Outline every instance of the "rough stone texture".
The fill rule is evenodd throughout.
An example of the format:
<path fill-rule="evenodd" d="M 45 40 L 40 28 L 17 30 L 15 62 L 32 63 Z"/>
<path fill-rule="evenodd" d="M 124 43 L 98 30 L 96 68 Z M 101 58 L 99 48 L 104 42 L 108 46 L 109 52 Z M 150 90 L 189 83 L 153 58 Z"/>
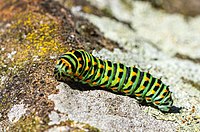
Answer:
<path fill-rule="evenodd" d="M 70 131 L 70 128 L 67 126 L 63 126 L 59 127 L 55 126 L 55 127 L 49 129 L 48 132 L 66 132 Z"/>
<path fill-rule="evenodd" d="M 0 67 L 2 71 L 0 79 L 1 89 L 0 98 L 3 103 L 0 106 L 0 131 L 45 131 L 99 131 L 89 125 L 97 127 L 102 131 L 200 131 L 200 77 L 200 38 L 200 17 L 192 18 L 185 20 L 183 15 L 171 15 L 159 10 L 152 8 L 148 2 L 144 2 L 129 0 L 115 0 L 111 1 L 103 0 L 88 0 L 94 6 L 92 7 L 87 1 L 82 7 L 83 0 L 62 0 L 62 5 L 57 2 L 48 0 L 18 1 L 17 0 L 11 1 L 4 0 L 6 4 L 0 13 L 4 17 L 0 25 L 0 35 L 5 36 L 0 39 L 0 48 L 2 67 Z M 178 107 L 182 107 L 180 113 L 171 113 L 163 114 L 158 110 L 148 106 L 140 106 L 135 99 L 125 96 L 115 94 L 102 90 L 93 90 L 88 87 L 88 90 L 82 90 L 80 86 L 73 86 L 69 84 L 59 83 L 53 78 L 53 74 L 54 61 L 57 56 L 66 50 L 72 48 L 76 49 L 85 46 L 84 50 L 97 49 L 103 49 L 99 51 L 93 51 L 93 55 L 116 62 L 121 62 L 129 66 L 135 65 L 144 71 L 149 71 L 154 76 L 159 78 L 162 77 L 162 81 L 170 86 L 170 90 L 173 92 L 174 106 Z M 28 35 L 32 36 L 26 41 Z M 109 15 L 103 15 L 103 13 L 109 13 Z M 26 64 L 17 62 L 24 62 L 26 59 Z M 96 14 L 92 12 L 94 9 L 97 13 Z M 27 7 L 29 12 L 25 13 Z M 70 13 L 70 8 L 74 14 Z M 99 27 L 100 32 L 95 26 Z M 109 50 L 115 47 L 113 51 Z M 118 42 L 119 46 L 114 42 Z"/>
<path fill-rule="evenodd" d="M 188 16 L 196 16 L 200 14 L 200 0 L 148 0 L 146 1 L 150 1 L 154 6 L 162 8 L 167 11 L 171 13 L 181 13 Z"/>
<path fill-rule="evenodd" d="M 68 119 L 67 114 L 60 114 L 54 111 L 52 111 L 49 115 L 50 122 L 47 124 L 50 125 L 58 124 L 62 121 L 66 121 Z"/>
<path fill-rule="evenodd" d="M 199 61 L 195 62 L 190 59 L 184 59 L 180 57 L 176 57 L 177 53 L 187 56 L 190 58 L 197 59 L 200 57 L 200 48 L 199 44 L 200 32 L 198 24 L 200 21 L 200 17 L 193 18 L 187 22 L 182 15 L 170 15 L 166 13 L 155 10 L 148 3 L 142 2 L 131 2 L 134 8 L 124 15 L 123 9 L 119 10 L 113 9 L 112 7 L 119 5 L 118 1 L 112 1 L 110 6 L 106 6 L 110 2 L 104 1 L 104 4 L 98 5 L 102 8 L 109 8 L 114 16 L 123 19 L 125 22 L 129 18 L 130 25 L 136 30 L 134 31 L 125 25 L 112 19 L 104 17 L 100 17 L 79 12 L 81 8 L 74 7 L 72 10 L 74 14 L 83 16 L 89 20 L 95 25 L 99 27 L 106 37 L 119 43 L 120 46 L 125 48 L 126 52 L 116 49 L 113 52 L 103 49 L 99 52 L 94 52 L 93 54 L 98 57 L 111 60 L 115 62 L 121 62 L 127 65 L 138 65 L 139 68 L 145 71 L 149 70 L 152 75 L 156 77 L 162 77 L 163 82 L 170 85 L 170 89 L 173 93 L 174 103 L 175 107 L 182 107 L 181 113 L 161 114 L 158 110 L 145 106 L 140 106 L 134 99 L 100 90 L 82 91 L 72 89 L 66 84 L 61 83 L 58 87 L 60 93 L 56 95 L 50 95 L 49 98 L 55 102 L 55 109 L 63 113 L 67 113 L 69 118 L 78 121 L 89 123 L 103 131 L 173 131 L 177 130 L 184 131 L 196 131 L 200 129 L 199 117 L 200 113 L 200 99 L 199 82 L 200 68 Z M 92 1 L 92 3 L 99 2 L 100 1 Z"/>
<path fill-rule="evenodd" d="M 8 114 L 9 121 L 13 123 L 18 121 L 26 112 L 26 108 L 25 108 L 24 104 L 17 104 L 19 105 L 14 105 L 11 109 Z"/>
<path fill-rule="evenodd" d="M 121 43 L 123 47 L 131 49 L 123 42 L 129 43 L 132 39 L 137 39 L 149 41 L 155 46 L 161 50 L 169 55 L 174 55 L 175 53 L 179 53 L 187 55 L 196 58 L 200 57 L 200 48 L 198 48 L 200 39 L 200 29 L 199 25 L 200 21 L 200 16 L 193 19 L 186 21 L 182 15 L 170 15 L 166 13 L 153 9 L 147 2 L 133 2 L 134 9 L 129 12 L 129 21 L 131 25 L 136 31 L 132 32 L 129 28 L 120 24 L 115 24 L 116 28 L 112 25 L 117 22 L 109 20 L 106 18 L 102 18 L 103 24 L 99 21 L 98 17 L 93 16 L 90 20 L 94 23 L 105 33 L 105 36 L 110 38 Z M 118 18 L 118 17 L 123 18 L 123 13 L 119 10 L 113 10 L 115 17 Z M 116 5 L 115 2 L 113 1 L 112 5 Z M 106 32 L 111 30 L 114 32 Z M 134 45 L 133 43 L 129 46 Z"/>
<path fill-rule="evenodd" d="M 124 96 L 118 95 L 101 90 L 85 91 L 80 91 L 71 89 L 67 84 L 62 83 L 57 87 L 59 90 L 59 94 L 49 96 L 50 99 L 55 101 L 55 110 L 59 111 L 62 113 L 68 113 L 68 118 L 78 121 L 87 123 L 91 125 L 101 129 L 103 131 L 142 131 L 146 130 L 151 131 L 174 131 L 176 124 L 172 122 L 169 122 L 161 120 L 155 120 L 154 117 L 150 116 L 145 112 L 143 112 L 149 108 L 141 107 L 137 104 L 135 99 Z M 49 119 L 53 120 L 53 117 Z M 157 125 L 160 126 L 161 127 L 157 127 Z M 167 128 L 170 127 L 171 129 Z M 55 115 L 54 118 L 55 121 Z"/>

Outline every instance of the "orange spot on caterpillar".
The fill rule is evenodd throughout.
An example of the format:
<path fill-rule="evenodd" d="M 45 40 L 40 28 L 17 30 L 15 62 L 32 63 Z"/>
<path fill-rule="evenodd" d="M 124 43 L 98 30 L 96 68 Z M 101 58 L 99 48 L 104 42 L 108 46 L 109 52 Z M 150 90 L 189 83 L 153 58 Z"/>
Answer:
<path fill-rule="evenodd" d="M 104 65 L 100 64 L 99 68 L 104 68 Z"/>
<path fill-rule="evenodd" d="M 120 67 L 119 72 L 123 72 L 123 68 L 122 70 Z"/>
<path fill-rule="evenodd" d="M 71 75 L 74 73 L 72 72 L 67 73 Z"/>
<path fill-rule="evenodd" d="M 110 67 L 108 67 L 108 70 L 112 70 L 112 68 Z"/>
<path fill-rule="evenodd" d="M 113 91 L 117 90 L 117 87 L 113 87 L 111 88 Z"/>
<path fill-rule="evenodd" d="M 100 77 L 101 75 L 102 74 L 98 73 L 97 77 Z"/>
<path fill-rule="evenodd" d="M 94 72 L 94 68 L 91 73 L 93 76 Z"/>
<path fill-rule="evenodd" d="M 118 83 L 119 82 L 121 78 L 117 78 Z"/>
<path fill-rule="evenodd" d="M 126 93 L 129 93 L 129 90 L 125 90 L 122 92 Z"/>
<path fill-rule="evenodd" d="M 148 101 L 151 101 L 151 98 L 150 97 L 146 97 L 144 98 Z"/>
<path fill-rule="evenodd" d="M 165 88 L 164 92 L 168 92 L 167 88 L 166 90 Z"/>
<path fill-rule="evenodd" d="M 82 80 L 83 76 L 79 76 L 79 79 Z"/>
<path fill-rule="evenodd" d="M 88 65 L 85 70 L 89 70 L 89 69 Z"/>
<path fill-rule="evenodd" d="M 63 61 L 61 62 L 71 66 L 69 62 L 66 60 L 62 58 L 59 60 Z"/>
<path fill-rule="evenodd" d="M 135 96 L 140 97 L 142 95 L 140 94 L 135 94 Z"/>
<path fill-rule="evenodd" d="M 78 58 L 78 61 L 81 61 L 82 59 L 83 58 Z"/>
<path fill-rule="evenodd" d="M 160 105 L 160 101 L 155 101 L 154 103 L 158 105 L 159 103 Z"/>
<path fill-rule="evenodd" d="M 94 85 L 95 85 L 98 83 L 96 82 L 91 83 Z"/>
<path fill-rule="evenodd" d="M 139 89 L 144 90 L 145 88 L 145 86 L 141 86 L 141 88 Z"/>
<path fill-rule="evenodd" d="M 68 70 L 71 65 L 70 66 L 66 63 L 63 64 L 67 67 L 68 67 Z"/>
<path fill-rule="evenodd" d="M 91 82 L 89 81 L 91 80 L 86 80 L 87 83 Z"/>
<path fill-rule="evenodd" d="M 147 77 L 145 77 L 145 81 L 149 81 L 149 78 Z"/>
<path fill-rule="evenodd" d="M 155 86 L 160 86 L 159 82 L 158 84 L 157 82 Z"/>
<path fill-rule="evenodd" d="M 133 83 L 134 82 L 130 81 L 129 85 L 132 85 Z"/>
<path fill-rule="evenodd" d="M 78 76 L 78 73 L 75 73 L 74 76 Z"/>
<path fill-rule="evenodd" d="M 109 77 L 107 75 L 105 79 L 107 82 L 109 79 Z"/>
<path fill-rule="evenodd" d="M 136 72 L 132 72 L 131 74 L 132 76 L 136 76 L 138 74 Z"/>
<path fill-rule="evenodd" d="M 162 95 L 160 95 L 160 98 L 164 98 L 164 96 Z"/>
<path fill-rule="evenodd" d="M 100 87 L 104 88 L 106 86 L 104 85 L 100 86 Z"/>
<path fill-rule="evenodd" d="M 153 90 L 152 89 L 151 94 L 155 94 L 155 90 Z"/>

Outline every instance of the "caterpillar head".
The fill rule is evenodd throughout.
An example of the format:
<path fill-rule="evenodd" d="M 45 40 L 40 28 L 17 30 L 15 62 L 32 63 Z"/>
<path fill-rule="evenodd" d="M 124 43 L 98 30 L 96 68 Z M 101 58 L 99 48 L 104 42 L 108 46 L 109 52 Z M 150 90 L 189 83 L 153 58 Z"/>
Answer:
<path fill-rule="evenodd" d="M 54 75 L 57 80 L 64 81 L 67 79 L 65 78 L 72 76 L 73 73 L 72 70 L 71 66 L 69 62 L 62 58 L 61 58 L 57 60 L 56 65 L 54 71 Z"/>

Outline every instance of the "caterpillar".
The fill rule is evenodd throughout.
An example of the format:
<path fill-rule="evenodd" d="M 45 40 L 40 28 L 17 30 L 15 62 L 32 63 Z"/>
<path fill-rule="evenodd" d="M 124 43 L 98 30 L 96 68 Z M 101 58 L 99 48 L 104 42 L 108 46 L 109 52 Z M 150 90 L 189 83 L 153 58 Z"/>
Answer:
<path fill-rule="evenodd" d="M 148 104 L 152 105 L 157 108 L 163 112 L 167 112 L 171 109 L 173 102 L 171 94 L 173 93 L 169 91 L 169 86 L 165 85 L 161 80 L 154 77 L 147 72 L 143 72 L 134 66 L 135 67 L 128 67 L 121 63 L 113 63 L 107 60 L 102 60 L 93 56 L 93 55 L 88 53 L 83 50 L 74 50 L 64 54 L 57 60 L 54 72 L 55 77 L 57 80 L 64 81 L 69 78 L 75 81 L 80 82 L 84 84 L 88 84 L 92 87 L 93 86 L 97 86 L 108 89 L 114 92 L 122 93 L 125 95 L 134 97 L 140 102 L 146 101 L 144 102 Z"/>

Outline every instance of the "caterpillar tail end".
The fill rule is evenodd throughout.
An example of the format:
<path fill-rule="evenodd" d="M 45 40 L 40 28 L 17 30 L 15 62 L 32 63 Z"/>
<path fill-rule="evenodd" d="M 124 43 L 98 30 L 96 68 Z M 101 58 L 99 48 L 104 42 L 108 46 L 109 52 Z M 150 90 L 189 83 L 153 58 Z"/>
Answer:
<path fill-rule="evenodd" d="M 173 101 L 171 95 L 170 97 L 167 101 L 162 104 L 156 107 L 158 107 L 158 109 L 159 109 L 163 112 L 170 112 L 173 104 Z"/>

